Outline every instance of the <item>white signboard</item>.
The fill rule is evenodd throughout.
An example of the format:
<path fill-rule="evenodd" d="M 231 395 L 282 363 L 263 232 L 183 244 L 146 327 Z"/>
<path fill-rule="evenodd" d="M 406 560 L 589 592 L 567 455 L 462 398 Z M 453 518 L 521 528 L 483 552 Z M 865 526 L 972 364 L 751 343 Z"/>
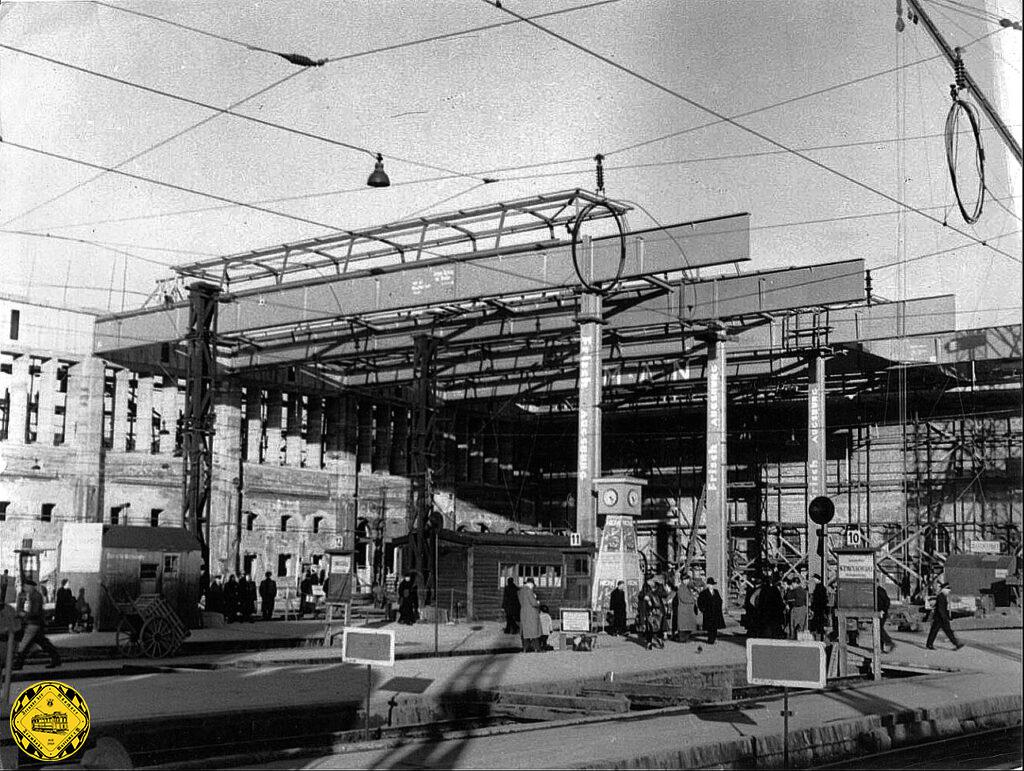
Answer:
<path fill-rule="evenodd" d="M 838 565 L 838 579 L 843 580 L 863 580 L 874 581 L 874 553 L 837 553 Z"/>
<path fill-rule="evenodd" d="M 364 664 L 372 666 L 394 666 L 395 660 L 395 639 L 394 630 L 386 630 L 359 628 L 345 628 L 343 632 L 342 655 L 343 662 L 353 664 Z"/>
<path fill-rule="evenodd" d="M 101 566 L 103 523 L 64 523 L 60 548 L 60 558 L 59 573 L 99 573 Z"/>
<path fill-rule="evenodd" d="M 996 540 L 971 540 L 971 552 L 975 554 L 1000 554 L 1001 550 L 1000 545 L 1000 541 Z"/>
<path fill-rule="evenodd" d="M 757 639 L 747 639 L 747 679 L 750 684 L 781 686 L 800 688 L 824 688 L 826 683 L 826 657 L 824 642 Z"/>

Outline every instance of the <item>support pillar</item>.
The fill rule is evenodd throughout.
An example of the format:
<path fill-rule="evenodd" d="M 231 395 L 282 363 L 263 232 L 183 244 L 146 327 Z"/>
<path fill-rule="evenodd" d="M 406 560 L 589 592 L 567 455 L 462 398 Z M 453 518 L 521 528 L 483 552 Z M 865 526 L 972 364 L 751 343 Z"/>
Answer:
<path fill-rule="evenodd" d="M 115 374 L 115 388 L 112 419 L 113 423 L 113 431 L 112 450 L 116 452 L 125 452 L 128 448 L 128 441 L 130 430 L 129 414 L 130 394 L 130 381 L 131 373 L 126 369 L 120 369 Z"/>
<path fill-rule="evenodd" d="M 390 465 L 390 472 L 395 475 L 406 476 L 408 471 L 409 421 L 409 411 L 404 407 L 395 407 L 392 412 L 393 429 Z"/>
<path fill-rule="evenodd" d="M 27 440 L 29 396 L 31 386 L 30 355 L 22 354 L 13 360 L 12 369 L 9 409 L 8 434 L 8 441 L 12 444 L 25 444 Z"/>
<path fill-rule="evenodd" d="M 302 465 L 302 458 L 303 440 L 302 433 L 303 411 L 303 397 L 297 393 L 289 393 L 288 397 L 287 410 L 287 423 L 285 441 L 286 448 L 285 453 L 285 465 L 292 467 L 298 467 Z"/>
<path fill-rule="evenodd" d="M 357 468 L 364 472 L 372 468 L 373 456 L 373 403 L 366 401 L 359 401 L 357 409 Z"/>
<path fill-rule="evenodd" d="M 495 419 L 491 418 L 485 424 L 482 440 L 483 448 L 483 480 L 485 484 L 496 485 L 500 484 L 498 450 L 498 438 L 496 434 L 500 429 L 500 423 Z"/>
<path fill-rule="evenodd" d="M 376 404 L 374 410 L 374 441 L 372 463 L 373 472 L 388 474 L 390 467 L 391 443 L 391 407 L 386 404 Z"/>
<path fill-rule="evenodd" d="M 807 502 L 819 496 L 827 495 L 827 488 L 825 370 L 825 357 L 819 353 L 811 357 L 808 366 L 808 431 L 806 476 L 807 480 Z M 809 571 L 810 575 L 817 574 L 826 577 L 825 566 L 826 556 L 817 554 L 818 533 L 816 525 L 808 519 L 805 505 L 805 524 L 807 536 Z M 827 552 L 827 537 L 824 544 Z"/>
<path fill-rule="evenodd" d="M 241 390 L 229 382 L 218 389 L 213 409 L 217 439 L 212 457 L 212 488 L 211 497 L 213 501 L 209 531 L 209 553 L 212 563 L 208 562 L 211 574 L 237 572 L 241 570 L 241 550 L 243 498 L 243 487 L 241 446 L 242 428 L 242 407 Z"/>
<path fill-rule="evenodd" d="M 312 395 L 307 398 L 307 428 L 305 444 L 305 465 L 310 468 L 320 470 L 323 464 L 323 420 L 324 412 L 322 396 Z"/>
<path fill-rule="evenodd" d="M 160 398 L 160 409 L 161 423 L 159 445 L 159 455 L 171 455 L 175 449 L 179 415 L 177 378 L 164 375 Z"/>
<path fill-rule="evenodd" d="M 257 464 L 261 462 L 263 445 L 262 394 L 262 390 L 252 386 L 247 389 L 245 410 L 246 414 L 246 462 Z"/>
<path fill-rule="evenodd" d="M 457 483 L 464 483 L 468 481 L 469 477 L 469 419 L 461 410 L 456 416 L 455 423 L 456 449 L 456 460 L 454 470 L 454 478 Z"/>
<path fill-rule="evenodd" d="M 593 479 L 601 475 L 601 454 L 602 344 L 603 304 L 600 294 L 586 292 L 581 295 L 580 313 L 577 319 L 579 326 L 578 424 L 577 447 L 576 523 L 575 529 L 584 541 L 596 541 L 597 531 L 596 504 L 592 488 Z"/>
<path fill-rule="evenodd" d="M 705 484 L 707 546 L 706 553 L 706 576 L 715 578 L 724 597 L 728 596 L 729 577 L 728 572 L 728 503 L 726 437 L 727 390 L 726 369 L 726 339 L 723 331 L 709 341 L 706 381 L 707 386 Z"/>
<path fill-rule="evenodd" d="M 145 454 L 152 454 L 154 445 L 153 416 L 153 377 L 139 375 L 137 378 L 136 397 L 135 450 Z"/>
<path fill-rule="evenodd" d="M 282 457 L 282 447 L 284 443 L 282 394 L 278 391 L 268 391 L 267 396 L 266 423 L 266 448 L 263 456 L 264 462 L 275 466 L 281 465 Z"/>
<path fill-rule="evenodd" d="M 468 483 L 476 485 L 483 484 L 484 480 L 483 474 L 484 456 L 482 439 L 483 427 L 483 421 L 478 418 L 470 418 L 467 423 L 468 433 Z"/>
<path fill-rule="evenodd" d="M 102 360 L 90 356 L 69 368 L 66 410 L 66 443 L 72 447 L 75 454 L 74 498 L 75 521 L 92 522 L 102 522 L 104 509 L 103 501 L 105 452 L 103 445 L 103 419 L 105 376 L 105 366 Z"/>
<path fill-rule="evenodd" d="M 36 442 L 46 446 L 54 446 L 54 435 L 57 377 L 59 362 L 56 358 L 52 358 L 41 364 L 38 382 L 38 394 L 36 432 Z"/>

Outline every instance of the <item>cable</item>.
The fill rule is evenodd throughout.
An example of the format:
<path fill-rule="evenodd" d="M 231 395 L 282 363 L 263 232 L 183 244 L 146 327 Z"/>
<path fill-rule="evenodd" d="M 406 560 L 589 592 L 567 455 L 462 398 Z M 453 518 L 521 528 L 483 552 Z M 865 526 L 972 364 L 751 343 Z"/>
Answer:
<path fill-rule="evenodd" d="M 280 55 L 277 52 L 249 44 L 236 39 L 220 35 L 201 29 L 176 22 L 154 15 L 97 0 L 93 0 L 94 4 L 124 13 L 133 15 L 152 20 L 207 37 L 232 44 L 248 50 L 252 50 Z"/>
<path fill-rule="evenodd" d="M 981 242 L 979 238 L 949 225 L 934 217 L 903 202 L 896 198 L 861 181 L 793 149 L 763 133 L 738 122 L 695 100 L 578 43 L 565 36 L 524 17 L 494 0 L 480 0 L 484 3 L 522 20 L 531 26 L 612 67 L 656 89 L 672 96 L 695 108 L 703 111 L 793 155 L 825 171 L 936 223 L 950 229 L 967 238 Z M 1006 257 L 1017 261 L 1013 255 L 990 246 L 986 245 Z"/>
<path fill-rule="evenodd" d="M 134 254 L 127 251 L 109 246 L 100 242 L 79 238 L 26 231 L 3 229 L 0 233 L 30 237 L 46 238 L 57 240 L 83 244 L 106 250 L 122 256 L 127 256 L 143 262 L 159 266 L 164 268 L 169 267 L 168 263 Z"/>
<path fill-rule="evenodd" d="M 984 152 L 977 112 L 972 104 L 954 96 L 945 124 L 945 146 L 947 163 L 953 188 L 960 211 L 967 225 L 978 223 L 983 210 L 986 190 Z M 975 159 L 979 182 L 978 195 L 972 211 L 968 212 L 962 197 L 956 169 L 958 150 L 956 142 L 957 126 L 961 112 L 966 115 L 970 123 L 975 145 Z"/>

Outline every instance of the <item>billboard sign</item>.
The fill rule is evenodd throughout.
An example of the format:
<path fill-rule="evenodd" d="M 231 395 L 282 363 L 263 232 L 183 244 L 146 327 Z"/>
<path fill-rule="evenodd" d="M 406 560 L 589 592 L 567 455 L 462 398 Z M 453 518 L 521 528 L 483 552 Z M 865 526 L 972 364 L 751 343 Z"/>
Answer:
<path fill-rule="evenodd" d="M 816 641 L 802 641 L 759 639 L 747 639 L 747 681 L 753 685 L 765 685 L 801 688 L 824 688 L 826 681 L 826 658 L 825 643 Z"/>

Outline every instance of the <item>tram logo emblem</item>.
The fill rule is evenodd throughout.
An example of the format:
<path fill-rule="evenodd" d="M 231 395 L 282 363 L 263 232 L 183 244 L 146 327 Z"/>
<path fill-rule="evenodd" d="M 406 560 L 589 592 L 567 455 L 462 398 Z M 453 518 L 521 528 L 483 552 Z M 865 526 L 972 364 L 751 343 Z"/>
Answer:
<path fill-rule="evenodd" d="M 28 756 L 38 761 L 59 761 L 67 759 L 83 746 L 87 738 L 91 722 L 90 712 L 84 698 L 74 689 L 63 683 L 55 681 L 42 681 L 34 684 L 22 691 L 13 703 L 10 714 L 10 724 L 12 735 L 18 747 Z"/>

